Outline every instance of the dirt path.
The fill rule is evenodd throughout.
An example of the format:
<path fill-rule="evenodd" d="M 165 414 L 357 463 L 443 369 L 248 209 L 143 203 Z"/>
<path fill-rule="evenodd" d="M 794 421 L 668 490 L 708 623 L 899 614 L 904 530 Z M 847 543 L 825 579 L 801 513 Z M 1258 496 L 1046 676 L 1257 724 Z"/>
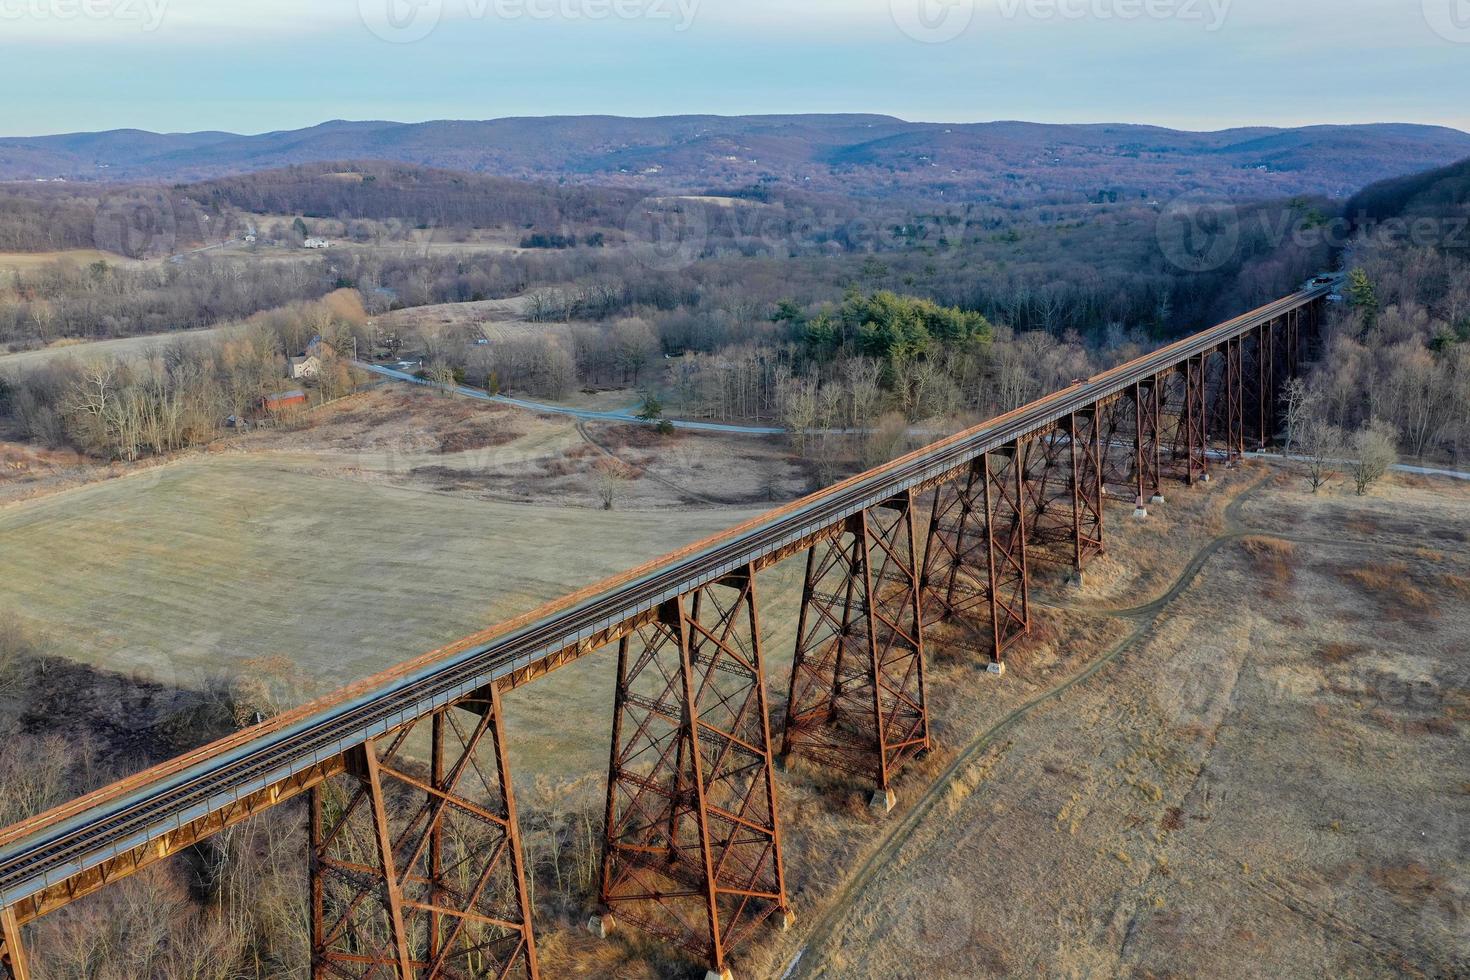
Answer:
<path fill-rule="evenodd" d="M 1258 533 L 1273 536 L 1270 531 L 1255 532 L 1241 524 L 1242 509 L 1271 480 L 1269 475 L 1261 477 L 1226 506 L 1225 515 L 1228 529 L 1201 547 L 1165 592 L 1156 599 L 1137 607 L 1113 609 L 1091 609 L 1072 606 L 1057 607 L 1135 622 L 1133 630 L 1082 671 L 1014 709 L 966 747 L 889 830 L 880 845 L 866 859 L 811 930 L 808 937 L 787 968 L 782 977 L 813 977 L 824 973 L 823 951 L 829 944 L 834 930 L 850 913 L 853 905 L 867 886 L 896 858 L 900 849 L 946 795 L 958 776 L 973 764 L 998 738 L 1037 708 L 1054 700 L 1091 678 L 1134 647 L 1153 630 L 1162 614 L 1194 583 L 1208 561 L 1228 545 Z"/>
<path fill-rule="evenodd" d="M 1052 968 L 1094 975 L 1129 973 L 1181 953 L 1205 957 L 1193 966 L 1227 969 L 1231 947 L 1243 955 L 1255 944 L 1291 940 L 1238 976 L 1257 976 L 1268 959 L 1285 975 L 1300 975 L 1333 962 L 1355 975 L 1427 975 L 1448 947 L 1420 944 L 1420 936 L 1457 908 L 1465 879 L 1435 877 L 1435 854 L 1455 846 L 1455 834 L 1419 834 L 1415 819 L 1453 821 L 1454 813 L 1435 809 L 1445 741 L 1413 743 L 1415 754 L 1398 757 L 1399 745 L 1367 741 L 1344 727 L 1313 743 L 1297 727 L 1338 725 L 1320 699 L 1301 700 L 1313 714 L 1260 714 L 1255 706 L 1269 685 L 1299 683 L 1327 662 L 1324 689 L 1374 682 L 1374 672 L 1401 672 L 1429 692 L 1413 641 L 1377 647 L 1361 625 L 1363 597 L 1331 596 L 1321 586 L 1392 553 L 1433 563 L 1456 562 L 1421 546 L 1402 510 L 1380 506 L 1353 537 L 1322 534 L 1341 514 L 1326 512 L 1319 527 L 1251 505 L 1280 485 L 1264 474 L 1225 506 L 1219 533 L 1197 547 L 1158 597 L 1126 608 L 1053 603 L 1054 610 L 1126 623 L 1129 631 L 1077 674 L 1031 696 L 968 743 L 877 840 L 808 931 L 782 976 L 880 975 L 905 956 L 945 972 L 963 959 L 972 975 Z M 1270 602 L 1271 581 L 1251 580 L 1267 600 L 1239 616 L 1241 560 L 1228 548 L 1252 537 L 1291 542 L 1309 555 L 1288 602 Z M 1152 719 L 1160 704 L 1126 696 L 1142 679 L 1150 692 L 1176 695 L 1175 714 L 1192 734 L 1171 743 Z M 1371 729 L 1402 733 L 1418 716 L 1374 710 L 1372 692 L 1347 695 Z M 1327 642 L 1342 634 L 1309 631 L 1293 607 L 1314 608 L 1314 623 L 1331 623 L 1339 600 L 1350 602 L 1347 634 L 1360 648 Z M 1079 894 L 1050 901 L 1016 877 L 1075 875 Z M 1063 721 L 1044 724 L 1025 740 L 1012 728 L 1069 692 Z M 1006 921 L 1015 905 L 993 895 L 971 907 L 966 895 L 981 879 L 1029 910 Z M 1334 670 L 1333 649 L 1372 650 L 1372 661 Z M 984 879 L 975 878 L 973 851 L 998 847 Z M 1145 758 L 1145 798 L 1128 776 L 1133 758 Z M 1198 583 L 1237 575 L 1232 597 Z M 1287 829 L 1256 834 L 1249 828 L 1267 813 Z M 1110 664 L 1116 679 L 1076 690 Z M 1351 762 L 1344 769 L 1327 763 L 1336 746 Z M 1055 926 L 1006 934 L 1037 918 Z M 1451 764 L 1451 792 L 1470 793 Z M 872 952 L 884 944 L 908 950 L 897 958 Z M 1004 758 L 1011 774 L 984 785 Z M 1064 845 L 1045 843 L 1054 820 Z M 1228 639 L 1220 624 L 1228 619 L 1241 627 Z M 1242 908 L 1240 919 L 1212 913 L 1216 909 Z M 977 819 L 958 822 L 960 800 Z M 1407 915 L 1420 915 L 1421 926 L 1404 926 Z M 1053 952 L 1058 933 L 1070 953 Z M 1421 697 L 1428 718 L 1438 702 Z M 943 953 L 919 948 L 938 939 Z M 1299 836 L 1315 827 L 1325 840 Z M 1296 807 L 1273 808 L 1283 796 Z"/>

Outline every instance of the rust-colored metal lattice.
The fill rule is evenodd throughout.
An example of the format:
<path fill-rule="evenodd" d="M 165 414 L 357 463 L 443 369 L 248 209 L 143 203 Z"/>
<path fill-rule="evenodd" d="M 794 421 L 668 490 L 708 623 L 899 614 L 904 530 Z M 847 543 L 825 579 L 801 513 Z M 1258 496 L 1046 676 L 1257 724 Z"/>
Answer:
<path fill-rule="evenodd" d="M 616 916 L 682 947 L 721 973 L 728 954 L 768 916 L 787 911 L 763 659 L 753 569 L 745 568 L 688 596 L 664 603 L 655 621 L 621 641 L 599 902 Z"/>
<path fill-rule="evenodd" d="M 884 793 L 904 764 L 930 746 L 925 685 L 919 579 L 914 521 L 915 499 L 912 490 L 849 519 L 839 533 L 809 552 L 784 735 L 783 754 L 799 753 L 822 765 L 859 776 L 871 776 Z"/>
<path fill-rule="evenodd" d="M 1184 404 L 1180 415 L 1174 457 L 1183 463 L 1183 480 L 1192 486 L 1209 478 L 1208 438 L 1207 355 L 1200 355 L 1186 359 L 1181 368 L 1184 379 L 1183 393 Z"/>
<path fill-rule="evenodd" d="M 30 980 L 31 974 L 19 923 L 13 908 L 0 909 L 0 941 L 4 941 L 0 949 L 0 965 L 12 980 Z"/>
<path fill-rule="evenodd" d="M 348 753 L 346 774 L 312 788 L 309 795 L 312 974 L 318 978 L 401 978 L 538 977 L 538 968 L 513 795 L 503 739 L 503 713 L 498 692 L 491 687 Z M 427 740 L 431 760 L 425 773 L 404 752 L 415 733 Z"/>
<path fill-rule="evenodd" d="M 1244 456 L 1246 441 L 1245 392 L 1245 365 L 1244 342 L 1240 337 L 1227 340 L 1225 347 L 1224 386 L 1220 394 L 1226 400 L 1223 412 L 1224 426 L 1223 434 L 1227 456 L 1232 462 Z"/>
<path fill-rule="evenodd" d="M 1079 573 L 1103 548 L 1103 511 L 1104 489 L 1101 456 L 1101 427 L 1098 412 L 1090 409 L 1065 416 L 1053 432 L 1022 444 L 1023 480 L 1028 544 L 1046 549 L 1032 554 L 1069 565 Z"/>
<path fill-rule="evenodd" d="M 1135 384 L 1125 391 L 1100 402 L 1097 407 L 1102 421 L 1100 439 L 1103 485 L 1108 496 L 1131 500 L 1135 494 L 1138 460 L 1136 436 L 1138 403 Z"/>
<path fill-rule="evenodd" d="M 1246 376 L 1249 380 L 1249 395 L 1247 407 L 1251 420 L 1250 431 L 1252 442 L 1258 450 L 1265 450 L 1274 440 L 1276 427 L 1275 335 L 1276 320 L 1261 323 L 1254 331 L 1249 348 L 1252 354 Z"/>
<path fill-rule="evenodd" d="M 958 622 L 984 642 L 994 662 L 1003 662 L 1005 651 L 1029 631 L 1029 582 L 1027 573 L 1024 498 L 1014 445 L 982 456 L 972 464 L 962 483 L 939 489 L 931 521 L 922 579 L 925 625 L 938 621 Z"/>
<path fill-rule="evenodd" d="M 1146 503 L 1163 499 L 1162 477 L 1163 473 L 1162 443 L 1163 439 L 1163 384 L 1157 377 L 1133 385 L 1132 398 L 1135 405 L 1135 424 L 1134 445 L 1135 449 L 1136 507 L 1143 508 Z"/>

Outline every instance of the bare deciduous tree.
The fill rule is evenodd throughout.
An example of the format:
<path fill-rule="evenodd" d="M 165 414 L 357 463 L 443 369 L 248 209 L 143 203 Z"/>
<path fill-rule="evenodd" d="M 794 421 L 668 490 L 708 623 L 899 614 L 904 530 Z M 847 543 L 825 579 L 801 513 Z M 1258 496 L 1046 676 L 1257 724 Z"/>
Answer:
<path fill-rule="evenodd" d="M 1366 494 L 1369 488 L 1384 476 L 1397 460 L 1397 437 L 1391 426 L 1378 419 L 1356 434 L 1353 440 L 1355 459 L 1352 469 L 1357 494 L 1361 496 Z"/>
<path fill-rule="evenodd" d="M 1301 421 L 1299 428 L 1299 446 L 1301 455 L 1305 458 L 1310 489 L 1315 493 L 1337 476 L 1333 466 L 1344 450 L 1344 440 L 1340 429 L 1332 425 L 1320 413 L 1314 413 Z"/>

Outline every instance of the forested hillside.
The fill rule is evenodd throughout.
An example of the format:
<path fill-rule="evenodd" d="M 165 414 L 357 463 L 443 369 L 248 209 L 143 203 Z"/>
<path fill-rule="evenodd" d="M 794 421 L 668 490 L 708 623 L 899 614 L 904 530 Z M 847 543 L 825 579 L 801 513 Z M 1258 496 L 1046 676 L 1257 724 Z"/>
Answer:
<path fill-rule="evenodd" d="M 1387 426 L 1404 453 L 1435 460 L 1463 460 L 1470 449 L 1470 219 L 1470 163 L 1368 188 L 1349 205 L 1359 220 L 1358 237 L 1345 252 L 1342 265 L 1352 273 L 1344 304 L 1333 322 L 1319 369 L 1312 377 L 1301 412 L 1328 447 L 1351 440 L 1344 434 L 1376 425 Z"/>
<path fill-rule="evenodd" d="M 1329 126 L 1188 132 L 1138 125 L 1054 125 L 1019 122 L 951 123 L 910 122 L 882 115 L 698 116 L 639 118 L 592 116 L 403 123 L 334 121 L 302 130 L 247 136 L 217 133 L 164 135 L 134 131 L 0 139 L 0 179 L 193 180 L 297 164 L 349 159 L 377 159 L 519 178 L 627 186 L 650 192 L 684 192 L 764 183 L 874 197 L 911 196 L 1013 203 L 1038 203 L 1100 199 L 1170 199 L 1191 191 L 1244 199 L 1309 194 L 1346 197 L 1368 182 L 1433 167 L 1470 155 L 1470 134 L 1440 127 L 1405 125 Z"/>

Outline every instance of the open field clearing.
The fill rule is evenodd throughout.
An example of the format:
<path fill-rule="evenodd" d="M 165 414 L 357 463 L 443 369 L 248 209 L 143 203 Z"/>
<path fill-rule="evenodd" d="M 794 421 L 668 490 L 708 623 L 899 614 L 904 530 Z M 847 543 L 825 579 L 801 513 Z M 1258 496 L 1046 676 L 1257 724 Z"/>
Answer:
<path fill-rule="evenodd" d="M 720 437 L 680 437 L 665 444 L 637 445 L 638 430 L 601 428 L 595 449 L 572 422 L 412 389 L 392 388 L 358 395 L 316 411 L 301 428 L 256 431 L 175 461 L 129 469 L 9 444 L 0 484 L 0 553 L 7 563 L 7 588 L 0 605 L 55 636 L 64 654 L 102 669 L 196 691 L 251 671 L 264 659 L 292 665 L 273 681 L 282 705 L 319 694 L 532 608 L 540 603 L 739 522 L 764 508 L 765 471 L 777 477 L 790 469 L 778 445 Z M 525 773 L 566 776 L 602 758 L 610 658 L 603 657 L 515 695 L 518 742 L 537 760 Z M 603 511 L 594 480 L 607 451 L 628 462 L 615 511 Z M 713 503 L 676 480 L 749 499 L 736 507 Z M 782 589 L 792 623 L 797 606 Z"/>
<path fill-rule="evenodd" d="M 115 253 L 94 249 L 71 249 L 59 251 L 35 252 L 0 252 L 0 272 L 31 272 L 59 262 L 73 263 L 78 266 L 85 266 L 100 261 L 106 262 L 110 265 L 141 265 L 146 264 Z"/>
<path fill-rule="evenodd" d="M 64 637 L 64 648 L 78 659 L 122 673 L 136 672 L 177 686 L 197 688 L 253 659 L 281 655 L 298 667 L 301 697 L 336 687 L 533 607 L 550 598 L 696 539 L 748 515 L 741 511 L 631 513 L 494 503 L 316 474 L 285 459 L 217 457 L 190 461 L 16 505 L 0 513 L 0 545 L 7 566 L 5 605 Z"/>
<path fill-rule="evenodd" d="M 310 454 L 318 465 L 357 478 L 534 505 L 554 504 L 601 508 L 601 476 L 607 462 L 616 461 L 615 505 L 620 511 L 723 505 L 758 507 L 800 496 L 810 489 L 811 477 L 780 440 L 711 433 L 661 435 L 644 426 L 575 420 L 467 398 L 447 397 L 422 387 L 391 385 L 331 404 L 311 414 L 299 429 L 259 431 L 230 444 L 245 451 Z"/>
<path fill-rule="evenodd" d="M 75 358 L 84 362 L 89 359 L 107 357 L 139 357 L 177 342 L 196 343 L 217 340 L 240 328 L 235 324 L 201 329 L 85 342 L 60 342 L 48 347 L 33 350 L 0 354 L 0 372 L 33 368 L 58 359 Z"/>

